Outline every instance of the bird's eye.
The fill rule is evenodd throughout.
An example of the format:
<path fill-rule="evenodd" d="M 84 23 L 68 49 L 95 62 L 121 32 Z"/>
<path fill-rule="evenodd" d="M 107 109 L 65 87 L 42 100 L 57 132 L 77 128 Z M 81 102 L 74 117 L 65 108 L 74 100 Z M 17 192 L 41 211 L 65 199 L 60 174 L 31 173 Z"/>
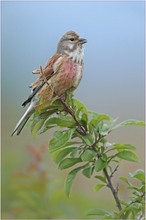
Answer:
<path fill-rule="evenodd" d="M 70 38 L 70 41 L 74 41 L 74 38 Z"/>

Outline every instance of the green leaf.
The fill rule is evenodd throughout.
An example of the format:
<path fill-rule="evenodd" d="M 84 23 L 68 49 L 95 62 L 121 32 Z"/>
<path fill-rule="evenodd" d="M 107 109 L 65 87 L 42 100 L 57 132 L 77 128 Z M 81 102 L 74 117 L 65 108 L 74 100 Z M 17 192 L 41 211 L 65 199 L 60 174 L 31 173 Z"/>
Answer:
<path fill-rule="evenodd" d="M 100 158 L 95 162 L 95 168 L 96 172 L 98 172 L 102 170 L 104 167 L 105 169 L 105 167 L 107 163 L 108 162 L 104 161 Z"/>
<path fill-rule="evenodd" d="M 137 196 L 138 196 L 137 198 L 137 200 L 139 196 L 140 199 L 142 199 L 140 193 L 146 192 L 145 191 L 145 185 L 143 185 L 139 187 L 132 185 L 133 186 L 129 186 L 128 189 L 132 189 L 133 190 L 133 194 Z"/>
<path fill-rule="evenodd" d="M 73 108 L 75 112 L 76 117 L 77 117 L 84 126 L 87 126 L 88 118 L 88 112 L 86 107 L 80 100 L 73 98 Z"/>
<path fill-rule="evenodd" d="M 61 127 L 65 127 L 72 128 L 76 126 L 76 124 L 74 120 L 68 120 L 62 119 L 58 117 L 51 117 L 53 118 L 49 118 L 46 122 L 44 126 L 47 127 L 51 125 L 55 125 L 54 126 L 56 125 Z"/>
<path fill-rule="evenodd" d="M 88 115 L 88 112 L 86 106 L 78 99 L 73 98 L 73 104 L 75 108 L 75 110 L 76 108 L 79 116 L 80 112 L 82 112 L 82 114 Z"/>
<path fill-rule="evenodd" d="M 106 154 L 104 153 L 102 153 L 101 159 L 106 162 L 107 162 L 108 158 Z"/>
<path fill-rule="evenodd" d="M 106 178 L 104 176 L 100 176 L 96 175 L 95 178 L 96 178 L 105 183 L 106 183 Z"/>
<path fill-rule="evenodd" d="M 110 122 L 109 124 L 105 123 L 101 124 L 101 126 L 99 127 L 99 131 L 102 136 L 104 136 L 108 135 L 108 134 L 110 130 L 111 126 Z"/>
<path fill-rule="evenodd" d="M 97 154 L 93 151 L 88 149 L 84 151 L 81 155 L 81 157 L 82 161 L 86 162 L 87 161 L 91 161 L 96 155 Z"/>
<path fill-rule="evenodd" d="M 130 187 L 131 185 L 131 184 L 125 176 L 121 176 L 120 179 L 124 182 L 128 184 Z"/>
<path fill-rule="evenodd" d="M 76 168 L 70 172 L 69 173 L 67 176 L 66 180 L 65 181 L 65 192 L 68 197 L 69 197 L 72 185 L 77 173 L 82 169 L 83 169 L 84 166 Z"/>
<path fill-rule="evenodd" d="M 129 173 L 129 174 L 131 177 L 136 179 L 142 182 L 143 183 L 145 183 L 145 175 L 144 171 L 145 170 L 139 169 L 137 170 L 133 173 Z"/>
<path fill-rule="evenodd" d="M 104 210 L 96 208 L 95 208 L 88 210 L 86 213 L 87 216 L 93 215 L 98 216 L 110 215 L 110 213 Z"/>
<path fill-rule="evenodd" d="M 62 104 L 57 98 L 56 96 L 53 101 L 52 99 L 52 103 L 48 106 L 50 107 L 47 107 L 47 111 L 50 110 L 48 111 L 53 111 L 54 109 L 55 112 L 60 111 L 62 111 L 64 108 Z"/>
<path fill-rule="evenodd" d="M 66 169 L 80 162 L 81 162 L 81 158 L 65 158 L 65 159 L 61 161 L 59 165 L 59 169 Z"/>
<path fill-rule="evenodd" d="M 40 133 L 43 134 L 44 133 L 50 129 L 56 127 L 52 125 L 51 125 L 47 127 L 43 127 Z"/>
<path fill-rule="evenodd" d="M 76 158 L 75 157 L 78 155 L 79 147 L 77 147 L 71 152 L 70 157 Z"/>
<path fill-rule="evenodd" d="M 57 151 L 57 155 L 55 155 L 55 161 L 57 164 L 61 162 L 64 158 L 65 157 L 75 149 L 77 148 L 75 147 L 69 147 L 62 149 L 58 152 Z"/>
<path fill-rule="evenodd" d="M 82 115 L 81 122 L 85 125 L 87 125 L 88 119 L 88 112 L 87 114 L 83 113 Z"/>
<path fill-rule="evenodd" d="M 131 205 L 123 209 L 119 212 L 117 217 L 119 218 L 117 219 L 121 219 L 122 215 L 124 214 L 128 215 L 127 214 L 129 214 L 129 210 L 131 213 L 130 214 L 134 213 L 136 211 L 138 214 L 139 209 L 140 208 L 135 205 L 137 204 L 131 204 Z M 127 212 L 128 210 L 128 213 Z M 135 215 L 134 214 L 134 216 L 135 216 Z M 132 218 L 133 220 L 133 217 Z"/>
<path fill-rule="evenodd" d="M 104 184 L 96 184 L 94 187 L 94 191 L 98 191 L 105 186 L 107 185 Z"/>
<path fill-rule="evenodd" d="M 98 122 L 101 121 L 106 120 L 110 120 L 111 118 L 109 115 L 105 114 L 99 114 L 95 112 L 91 111 L 88 112 L 91 114 L 92 118 L 98 120 Z"/>
<path fill-rule="evenodd" d="M 139 162 L 139 160 L 138 156 L 134 153 L 130 151 L 122 151 L 116 154 L 116 156 L 120 158 L 121 159 L 122 159 L 134 162 Z"/>
<path fill-rule="evenodd" d="M 66 102 L 67 105 L 72 107 L 73 105 L 73 93 L 71 91 L 67 91 Z"/>
<path fill-rule="evenodd" d="M 145 126 L 145 125 L 144 121 L 140 121 L 132 119 L 128 119 L 130 120 L 127 120 L 121 123 L 121 125 L 134 125 Z"/>
<path fill-rule="evenodd" d="M 126 211 L 125 211 L 124 215 L 125 219 L 128 219 L 129 215 L 130 217 L 131 211 L 132 210 L 128 210 Z"/>
<path fill-rule="evenodd" d="M 89 126 L 93 126 L 92 127 L 97 129 L 99 127 L 99 123 L 104 121 L 105 120 L 110 120 L 110 117 L 108 115 L 104 114 L 99 114 L 94 112 L 90 112 L 90 113 L 92 117 L 92 118 L 89 124 L 91 125 Z M 101 125 L 102 125 L 101 128 L 103 126 L 103 122 Z"/>
<path fill-rule="evenodd" d="M 59 149 L 64 147 L 66 143 L 70 140 L 74 131 L 74 129 L 69 129 L 71 130 L 61 131 L 56 131 L 53 139 L 51 140 L 49 144 L 49 148 L 50 152 L 55 152 L 56 150 L 60 150 Z"/>
<path fill-rule="evenodd" d="M 77 137 L 79 137 L 87 146 L 91 146 L 94 142 L 94 139 L 91 134 L 88 134 L 84 136 L 79 134 L 80 133 L 77 133 Z"/>
<path fill-rule="evenodd" d="M 134 125 L 145 126 L 145 122 L 144 121 L 140 121 L 132 119 L 128 119 L 130 120 L 126 120 L 116 125 L 112 128 L 112 130 L 125 126 Z"/>
<path fill-rule="evenodd" d="M 120 212 L 119 212 L 117 217 L 119 218 L 117 219 L 121 219 L 122 215 L 128 210 L 130 209 L 127 208 L 122 209 Z"/>
<path fill-rule="evenodd" d="M 143 185 L 138 188 L 138 191 L 141 192 L 145 192 L 145 183 L 143 183 Z"/>
<path fill-rule="evenodd" d="M 90 178 L 92 176 L 94 169 L 94 167 L 92 166 L 87 166 L 89 167 L 85 167 L 83 171 L 82 170 L 83 175 L 87 177 L 88 178 Z"/>
<path fill-rule="evenodd" d="M 32 123 L 31 128 L 31 132 L 34 137 L 42 127 L 44 123 L 45 119 L 38 119 L 38 118 Z M 37 120 L 38 120 L 38 121 L 37 122 Z"/>
<path fill-rule="evenodd" d="M 136 147 L 132 145 L 128 144 L 113 144 L 114 148 L 111 149 L 123 150 L 127 149 L 134 150 L 136 149 Z"/>

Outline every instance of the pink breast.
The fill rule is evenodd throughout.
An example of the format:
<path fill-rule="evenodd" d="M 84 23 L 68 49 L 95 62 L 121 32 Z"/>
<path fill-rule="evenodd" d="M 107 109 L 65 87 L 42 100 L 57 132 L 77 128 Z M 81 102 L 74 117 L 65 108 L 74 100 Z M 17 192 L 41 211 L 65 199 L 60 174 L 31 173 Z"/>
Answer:
<path fill-rule="evenodd" d="M 66 91 L 71 88 L 76 88 L 80 81 L 82 74 L 82 66 L 80 64 L 76 63 L 72 60 L 68 58 L 67 58 L 62 65 L 60 69 L 60 73 L 55 77 L 54 75 L 55 82 L 55 93 L 59 95 L 63 94 Z"/>
<path fill-rule="evenodd" d="M 64 64 L 64 72 L 66 76 L 67 74 L 67 77 L 73 78 L 76 74 L 78 70 L 78 65 L 70 59 L 68 59 Z"/>

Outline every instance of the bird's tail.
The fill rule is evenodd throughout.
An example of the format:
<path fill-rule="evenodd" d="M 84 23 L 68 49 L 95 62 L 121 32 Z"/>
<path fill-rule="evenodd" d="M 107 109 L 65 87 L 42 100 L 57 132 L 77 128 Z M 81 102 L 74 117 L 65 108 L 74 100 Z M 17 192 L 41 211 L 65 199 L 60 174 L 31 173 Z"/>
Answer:
<path fill-rule="evenodd" d="M 34 106 L 33 108 L 32 103 L 28 108 L 24 114 L 18 122 L 14 130 L 15 131 L 13 131 L 11 136 L 15 135 L 13 134 L 19 135 L 26 123 L 34 111 Z"/>

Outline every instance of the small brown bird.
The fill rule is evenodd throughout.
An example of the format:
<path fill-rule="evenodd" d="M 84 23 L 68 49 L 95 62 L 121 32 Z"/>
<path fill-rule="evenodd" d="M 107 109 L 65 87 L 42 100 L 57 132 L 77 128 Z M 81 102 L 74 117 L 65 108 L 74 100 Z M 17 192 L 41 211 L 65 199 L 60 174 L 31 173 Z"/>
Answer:
<path fill-rule="evenodd" d="M 34 70 L 33 73 L 36 74 L 40 74 L 37 80 L 31 85 L 32 89 L 32 93 L 28 98 L 22 105 L 23 106 L 30 105 L 22 117 L 18 122 L 12 134 L 16 134 L 19 135 L 24 126 L 30 117 L 35 111 L 36 107 L 40 108 L 44 106 L 49 106 L 49 105 L 54 97 L 60 97 L 65 94 L 69 90 L 74 91 L 80 82 L 81 78 L 82 78 L 83 64 L 84 45 L 87 41 L 86 39 L 80 38 L 78 34 L 73 31 L 69 31 L 62 36 L 58 44 L 57 51 L 50 59 L 46 65 L 43 70 L 44 75 L 42 75 L 40 70 Z M 47 79 L 47 84 L 46 82 Z"/>

